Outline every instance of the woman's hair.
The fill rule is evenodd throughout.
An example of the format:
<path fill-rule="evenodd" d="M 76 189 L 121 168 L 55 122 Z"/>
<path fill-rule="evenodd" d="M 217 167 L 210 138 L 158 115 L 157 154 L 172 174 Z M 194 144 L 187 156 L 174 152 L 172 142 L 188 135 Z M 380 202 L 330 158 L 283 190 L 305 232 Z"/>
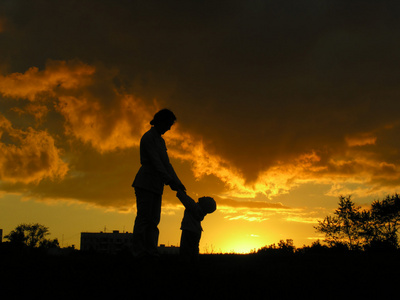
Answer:
<path fill-rule="evenodd" d="M 151 125 L 155 125 L 157 124 L 171 122 L 172 124 L 176 121 L 176 117 L 172 111 L 168 109 L 162 109 L 155 114 L 153 118 L 150 122 Z"/>

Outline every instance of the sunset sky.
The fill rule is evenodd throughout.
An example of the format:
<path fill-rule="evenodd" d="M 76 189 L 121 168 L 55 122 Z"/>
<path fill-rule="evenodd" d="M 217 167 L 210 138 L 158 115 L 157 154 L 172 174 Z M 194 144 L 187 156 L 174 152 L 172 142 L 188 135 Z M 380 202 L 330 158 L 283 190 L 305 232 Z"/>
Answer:
<path fill-rule="evenodd" d="M 291 238 L 297 247 L 310 244 L 321 236 L 315 232 L 314 226 L 337 207 L 339 195 L 350 195 L 357 204 L 367 207 L 372 201 L 400 191 L 400 4 L 396 1 L 271 0 L 245 1 L 142 1 L 126 0 L 44 1 L 0 0 L 0 227 L 5 235 L 21 223 L 39 223 L 49 227 L 51 238 L 58 238 L 61 246 L 80 246 L 80 233 L 118 230 L 132 232 L 136 210 L 134 193 L 131 184 L 139 167 L 139 142 L 155 112 L 165 106 L 177 115 L 177 123 L 164 135 L 171 161 L 191 197 L 212 196 L 217 200 L 218 210 L 204 219 L 200 252 L 245 252 Z M 163 202 L 159 243 L 178 246 L 183 207 L 170 189 L 166 187 Z"/>

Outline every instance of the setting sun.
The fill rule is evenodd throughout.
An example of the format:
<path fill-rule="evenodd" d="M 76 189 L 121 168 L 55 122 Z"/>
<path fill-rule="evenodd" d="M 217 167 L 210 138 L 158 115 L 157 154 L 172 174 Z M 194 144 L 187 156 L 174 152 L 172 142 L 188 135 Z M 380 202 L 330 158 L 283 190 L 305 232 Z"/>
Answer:
<path fill-rule="evenodd" d="M 230 253 L 245 254 L 257 251 L 259 249 L 268 244 L 268 241 L 262 241 L 261 243 L 259 236 L 253 235 L 252 236 L 251 234 L 246 237 L 239 240 L 238 239 L 234 239 L 231 241 L 227 241 L 223 248 L 223 253 Z"/>

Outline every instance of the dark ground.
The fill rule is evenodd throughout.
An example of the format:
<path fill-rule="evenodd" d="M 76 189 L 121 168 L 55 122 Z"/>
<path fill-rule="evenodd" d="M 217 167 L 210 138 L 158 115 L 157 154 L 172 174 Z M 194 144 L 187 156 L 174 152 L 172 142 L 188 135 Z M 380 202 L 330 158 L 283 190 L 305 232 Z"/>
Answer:
<path fill-rule="evenodd" d="M 6 253 L 0 251 L 0 299 L 19 299 L 23 296 L 34 297 L 40 299 L 100 299 L 157 299 L 161 298 L 176 299 L 293 299 L 297 298 L 314 299 L 368 299 L 375 298 L 384 299 L 397 294 L 400 283 L 400 255 L 396 253 L 375 253 L 371 254 L 361 253 L 322 254 L 250 255 L 201 255 L 199 265 L 193 269 L 181 264 L 177 256 L 169 255 L 162 256 L 158 262 L 137 261 L 127 255 L 90 255 L 78 251 L 62 256 L 52 256 L 42 253 Z"/>

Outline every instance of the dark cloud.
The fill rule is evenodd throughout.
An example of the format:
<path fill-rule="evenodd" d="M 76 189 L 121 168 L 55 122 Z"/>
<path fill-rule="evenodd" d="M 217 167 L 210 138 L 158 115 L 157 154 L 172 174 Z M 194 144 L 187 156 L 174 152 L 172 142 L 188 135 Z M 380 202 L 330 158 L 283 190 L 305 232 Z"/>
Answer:
<path fill-rule="evenodd" d="M 228 184 L 231 176 L 221 175 L 230 168 L 236 171 L 235 183 L 241 175 L 247 184 L 256 184 L 268 174 L 284 174 L 282 184 L 288 188 L 295 184 L 293 176 L 307 180 L 333 180 L 362 174 L 359 181 L 373 185 L 397 185 L 398 169 L 399 96 L 398 87 L 400 52 L 399 6 L 393 1 L 261 1 L 84 1 L 41 1 L 32 2 L 19 1 L 6 1 L 1 4 L 0 27 L 0 69 L 4 79 L 7 75 L 35 70 L 53 83 L 43 89 L 50 91 L 57 108 L 47 102 L 28 107 L 15 104 L 25 113 L 34 115 L 40 126 L 45 126 L 44 119 L 52 123 L 51 114 L 59 116 L 69 136 L 87 142 L 100 151 L 113 151 L 118 148 L 135 147 L 143 124 L 157 107 L 168 106 L 177 113 L 181 133 L 190 134 L 188 146 L 183 150 L 173 146 L 171 150 L 187 158 L 191 146 L 201 142 L 204 148 L 196 158 L 208 156 L 218 167 L 212 168 L 203 161 L 193 163 L 199 174 L 215 175 Z M 89 76 L 90 82 L 77 81 L 81 88 L 75 92 L 57 85 L 84 78 L 75 72 L 79 66 L 97 70 Z M 57 64 L 49 64 L 49 60 L 65 65 L 72 75 L 66 82 L 47 75 L 55 74 Z M 128 129 L 127 140 L 114 134 Z M 302 157 L 312 154 L 315 159 L 306 162 Z M 129 127 L 117 120 L 122 119 L 132 121 Z M 175 145 L 182 145 L 182 139 L 174 136 Z M 138 109 L 125 107 L 130 100 Z M 29 91 L 41 86 L 35 83 Z M 88 127 L 94 130 L 88 135 Z"/>

